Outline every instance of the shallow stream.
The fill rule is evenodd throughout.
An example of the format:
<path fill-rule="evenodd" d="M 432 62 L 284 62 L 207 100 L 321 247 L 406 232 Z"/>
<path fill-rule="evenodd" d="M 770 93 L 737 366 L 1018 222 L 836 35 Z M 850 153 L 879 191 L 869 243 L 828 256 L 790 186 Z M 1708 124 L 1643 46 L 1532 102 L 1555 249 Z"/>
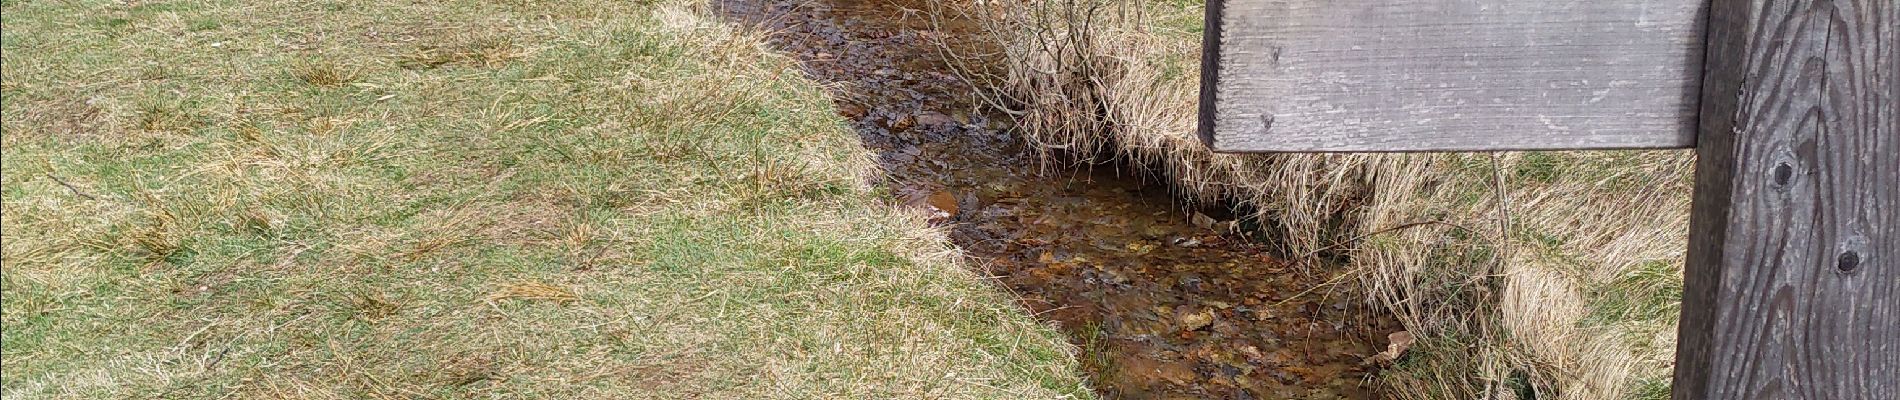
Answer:
<path fill-rule="evenodd" d="M 1312 288 L 1325 284 L 1328 276 L 1298 272 L 1264 245 L 1220 232 L 1206 222 L 1223 217 L 1221 210 L 1194 209 L 1173 201 L 1165 187 L 1115 164 L 1048 169 L 1009 127 L 1008 118 L 977 108 L 971 88 L 946 67 L 939 43 L 969 36 L 976 26 L 968 21 L 930 21 L 928 0 L 714 0 L 714 6 L 729 18 L 773 32 L 773 46 L 800 59 L 808 76 L 830 85 L 836 105 L 878 157 L 892 190 L 904 203 L 935 213 L 976 265 L 1020 298 L 1025 308 L 1060 327 L 1079 348 L 1093 388 L 1109 399 L 1227 398 L 1290 399 L 1377 398 L 1367 376 L 1376 368 L 1362 361 L 1383 349 L 1386 334 L 1396 330 L 1396 322 L 1358 304 L 1355 297 Z"/>

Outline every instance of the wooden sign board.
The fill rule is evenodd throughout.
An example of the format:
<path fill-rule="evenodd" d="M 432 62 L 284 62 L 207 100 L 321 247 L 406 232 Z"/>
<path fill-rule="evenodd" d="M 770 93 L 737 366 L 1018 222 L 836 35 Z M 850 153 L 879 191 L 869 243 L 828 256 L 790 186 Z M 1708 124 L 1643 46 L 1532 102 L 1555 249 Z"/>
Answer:
<path fill-rule="evenodd" d="M 1217 152 L 1304 152 L 1613 149 L 1694 147 L 1704 39 L 1705 0 L 1209 0 L 1201 104 L 1201 137 Z"/>
<path fill-rule="evenodd" d="M 1201 109 L 1202 137 L 1217 151 L 1260 152 L 1426 151 L 1695 147 L 1698 158 L 1672 394 L 1674 399 L 1893 399 L 1900 388 L 1900 199 L 1900 1 L 1778 0 L 1229 0 L 1210 1 Z"/>

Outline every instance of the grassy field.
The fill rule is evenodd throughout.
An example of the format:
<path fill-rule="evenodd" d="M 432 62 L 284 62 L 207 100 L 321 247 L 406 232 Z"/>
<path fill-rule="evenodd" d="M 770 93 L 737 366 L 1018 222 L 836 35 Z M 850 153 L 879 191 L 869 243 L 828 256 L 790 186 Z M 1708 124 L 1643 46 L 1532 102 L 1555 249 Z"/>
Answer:
<path fill-rule="evenodd" d="M 1368 301 L 1385 306 L 1422 339 L 1412 352 L 1380 376 L 1392 396 L 1408 399 L 1573 399 L 1666 398 L 1680 297 L 1692 159 L 1689 151 L 1615 151 L 1526 153 L 1235 155 L 1213 154 L 1194 136 L 1203 6 L 1198 0 L 1040 0 L 990 3 L 964 10 L 984 20 L 1005 62 L 996 70 L 970 71 L 991 88 L 994 103 L 1010 107 L 1033 139 L 1072 154 L 1109 154 L 1159 168 L 1188 199 L 1246 203 L 1271 237 L 1291 254 L 1342 260 L 1342 268 L 1322 271 L 1356 283 Z"/>
<path fill-rule="evenodd" d="M 475 1 L 3 0 L 4 152 L 3 390 L 6 398 L 1087 398 L 1068 345 L 962 266 L 938 233 L 870 186 L 877 172 L 822 93 L 787 60 L 683 1 Z"/>

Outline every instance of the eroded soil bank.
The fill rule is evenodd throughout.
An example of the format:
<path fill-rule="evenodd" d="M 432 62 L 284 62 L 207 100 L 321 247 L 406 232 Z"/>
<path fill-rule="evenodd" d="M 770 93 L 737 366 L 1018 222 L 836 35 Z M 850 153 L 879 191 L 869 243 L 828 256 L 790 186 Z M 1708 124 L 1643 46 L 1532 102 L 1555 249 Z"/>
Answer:
<path fill-rule="evenodd" d="M 887 183 L 902 202 L 937 213 L 956 243 L 1040 318 L 1057 323 L 1080 348 L 1093 385 L 1105 398 L 1309 398 L 1377 398 L 1367 376 L 1378 368 L 1364 361 L 1384 348 L 1386 334 L 1396 330 L 1396 322 L 1342 294 L 1322 288 L 1328 277 L 1300 272 L 1261 245 L 1222 233 L 1195 217 L 1197 211 L 1220 218 L 1218 210 L 1192 210 L 1172 201 L 1165 187 L 1144 183 L 1139 174 L 1111 165 L 1045 171 L 1034 152 L 1010 132 L 1006 116 L 988 114 L 975 104 L 970 88 L 946 67 L 939 43 L 966 36 L 976 28 L 966 21 L 931 21 L 928 1 L 797 0 L 715 0 L 713 5 L 730 18 L 774 32 L 774 46 L 799 58 L 810 77 L 831 84 L 835 101 L 888 173 Z"/>

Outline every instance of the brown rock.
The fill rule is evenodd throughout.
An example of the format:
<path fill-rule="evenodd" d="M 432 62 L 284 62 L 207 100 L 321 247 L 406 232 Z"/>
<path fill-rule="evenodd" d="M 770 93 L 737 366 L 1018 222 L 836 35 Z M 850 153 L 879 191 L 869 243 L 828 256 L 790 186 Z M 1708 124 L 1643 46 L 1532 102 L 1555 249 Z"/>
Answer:
<path fill-rule="evenodd" d="M 917 124 L 929 126 L 951 125 L 956 123 L 951 117 L 941 113 L 933 112 L 925 112 L 914 115 L 914 118 Z"/>

